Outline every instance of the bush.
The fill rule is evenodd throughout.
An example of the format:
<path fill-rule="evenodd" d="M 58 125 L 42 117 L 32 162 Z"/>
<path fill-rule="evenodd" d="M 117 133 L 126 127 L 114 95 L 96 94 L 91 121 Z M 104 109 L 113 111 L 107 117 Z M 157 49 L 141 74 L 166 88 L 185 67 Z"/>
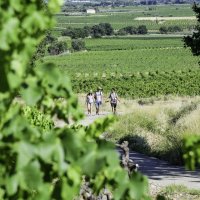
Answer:
<path fill-rule="evenodd" d="M 117 33 L 117 35 L 121 35 L 122 36 L 127 34 L 127 32 L 123 29 L 119 29 Z"/>
<path fill-rule="evenodd" d="M 85 48 L 85 42 L 83 40 L 79 39 L 74 39 L 76 40 L 72 40 L 72 46 L 73 50 L 78 51 L 84 50 Z"/>
<path fill-rule="evenodd" d="M 118 31 L 118 35 L 123 35 L 128 34 L 132 35 L 137 34 L 147 34 L 148 31 L 145 25 L 142 25 L 138 27 L 130 26 L 128 26 L 123 28 Z"/>
<path fill-rule="evenodd" d="M 166 34 L 168 32 L 168 28 L 164 26 L 162 26 L 159 28 L 159 32 L 162 34 Z"/>
<path fill-rule="evenodd" d="M 93 27 L 85 26 L 82 28 L 75 28 L 69 27 L 64 30 L 61 34 L 64 36 L 68 36 L 72 38 L 73 39 L 84 38 L 90 36 L 97 38 L 106 35 L 113 35 L 114 33 L 113 27 L 108 23 L 100 23 L 100 24 L 92 26 Z"/>
<path fill-rule="evenodd" d="M 64 36 L 68 36 L 72 38 L 73 39 L 84 38 L 89 36 L 90 34 L 90 29 L 88 27 L 80 28 L 73 28 L 69 27 L 63 31 L 62 32 L 61 34 Z"/>
<path fill-rule="evenodd" d="M 67 43 L 64 41 L 55 41 L 57 42 L 53 42 L 48 48 L 48 53 L 51 55 L 57 55 L 62 53 L 66 51 L 67 49 Z"/>
<path fill-rule="evenodd" d="M 136 27 L 132 26 L 128 26 L 128 27 L 123 28 L 126 33 L 129 34 L 134 35 L 132 34 L 137 34 L 138 33 L 138 29 Z"/>
<path fill-rule="evenodd" d="M 53 120 L 49 117 L 51 116 L 46 115 L 34 107 L 27 106 L 23 107 L 23 111 L 24 115 L 29 122 L 30 123 L 34 126 L 39 127 L 45 130 L 49 130 L 54 127 L 52 126 L 54 125 Z"/>
<path fill-rule="evenodd" d="M 169 26 L 168 28 L 168 32 L 180 32 L 184 30 L 180 27 L 178 26 Z"/>
<path fill-rule="evenodd" d="M 138 34 L 147 34 L 148 31 L 146 26 L 144 25 L 140 25 L 137 30 L 138 32 Z"/>

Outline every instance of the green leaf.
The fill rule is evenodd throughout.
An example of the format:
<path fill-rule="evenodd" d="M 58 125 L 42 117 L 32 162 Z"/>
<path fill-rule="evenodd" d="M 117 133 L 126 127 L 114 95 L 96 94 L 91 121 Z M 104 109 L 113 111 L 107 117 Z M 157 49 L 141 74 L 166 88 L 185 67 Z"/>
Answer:
<path fill-rule="evenodd" d="M 10 45 L 13 41 L 13 43 L 17 43 L 19 42 L 18 33 L 19 20 L 16 18 L 11 18 L 6 21 L 4 21 L 3 27 L 1 32 L 0 30 L 0 49 L 4 50 L 8 50 L 10 49 Z M 12 31 L 15 30 L 15 32 Z"/>
<path fill-rule="evenodd" d="M 8 178 L 7 177 L 6 184 L 6 188 L 7 192 L 10 196 L 14 195 L 17 191 L 18 183 L 19 185 L 18 177 L 19 176 L 16 175 L 12 176 Z"/>
<path fill-rule="evenodd" d="M 62 179 L 62 198 L 64 199 L 71 200 L 75 199 L 73 198 L 78 195 L 78 193 L 80 186 L 73 185 L 69 184 L 67 179 L 64 177 Z"/>
<path fill-rule="evenodd" d="M 36 104 L 36 102 L 38 102 L 41 98 L 43 94 L 43 91 L 41 87 L 39 86 L 37 81 L 38 81 L 36 77 L 29 77 L 26 81 L 28 85 L 27 86 L 27 87 L 22 89 L 21 92 L 23 99 L 26 101 L 27 105 L 31 105 L 32 106 Z"/>
<path fill-rule="evenodd" d="M 15 89 L 19 87 L 20 86 L 22 82 L 22 78 L 16 74 L 12 72 L 11 72 L 7 74 L 7 78 L 9 85 L 11 89 Z"/>
<path fill-rule="evenodd" d="M 78 186 L 80 185 L 81 175 L 80 171 L 81 171 L 79 167 L 75 166 L 70 166 L 67 171 L 67 172 L 69 179 L 73 181 L 73 186 Z"/>
<path fill-rule="evenodd" d="M 3 199 L 5 192 L 5 190 L 1 188 L 0 189 L 0 199 Z"/>
<path fill-rule="evenodd" d="M 48 4 L 48 6 L 51 12 L 55 12 L 55 13 L 59 11 L 60 7 L 63 3 L 63 0 L 50 0 Z"/>
<path fill-rule="evenodd" d="M 40 187 L 38 191 L 34 192 L 36 193 L 31 196 L 34 196 L 30 199 L 32 200 L 42 200 L 51 199 L 52 188 L 52 184 L 45 183 L 41 186 L 43 187 Z"/>
<path fill-rule="evenodd" d="M 17 143 L 14 146 L 15 152 L 19 153 L 18 154 L 17 163 L 17 170 L 21 170 L 23 168 L 28 165 L 28 164 L 34 157 L 37 152 L 36 147 L 33 145 L 25 141 L 21 141 Z"/>
<path fill-rule="evenodd" d="M 18 173 L 19 178 L 20 186 L 26 190 L 30 191 L 33 190 L 40 190 L 42 185 L 43 185 L 43 174 L 40 169 L 40 165 L 39 165 L 38 161 L 33 161 L 29 163 L 22 169 Z"/>

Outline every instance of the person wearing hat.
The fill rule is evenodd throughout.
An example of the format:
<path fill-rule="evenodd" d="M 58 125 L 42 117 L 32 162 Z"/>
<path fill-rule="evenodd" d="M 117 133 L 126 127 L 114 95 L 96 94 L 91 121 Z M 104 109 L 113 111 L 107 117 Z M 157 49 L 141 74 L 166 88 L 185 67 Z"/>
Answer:
<path fill-rule="evenodd" d="M 119 99 L 117 94 L 114 88 L 113 89 L 112 87 L 111 92 L 108 98 L 110 99 L 110 102 L 113 114 L 116 114 L 117 102 L 118 104 Z"/>
<path fill-rule="evenodd" d="M 88 113 L 88 115 L 91 115 L 92 109 L 92 105 L 94 102 L 94 97 L 91 89 L 90 91 L 86 96 L 86 102 Z"/>
<path fill-rule="evenodd" d="M 102 88 L 100 87 L 98 87 L 97 90 L 94 95 L 96 108 L 96 114 L 99 115 L 100 106 L 101 106 L 103 101 L 103 97 Z"/>

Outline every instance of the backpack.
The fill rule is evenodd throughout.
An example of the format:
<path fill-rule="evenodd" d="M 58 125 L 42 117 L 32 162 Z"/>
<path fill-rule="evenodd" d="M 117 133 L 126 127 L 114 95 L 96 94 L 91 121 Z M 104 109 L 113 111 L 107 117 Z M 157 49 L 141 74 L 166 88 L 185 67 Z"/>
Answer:
<path fill-rule="evenodd" d="M 114 91 L 114 93 L 110 93 L 111 104 L 112 103 L 117 103 L 117 95 Z"/>

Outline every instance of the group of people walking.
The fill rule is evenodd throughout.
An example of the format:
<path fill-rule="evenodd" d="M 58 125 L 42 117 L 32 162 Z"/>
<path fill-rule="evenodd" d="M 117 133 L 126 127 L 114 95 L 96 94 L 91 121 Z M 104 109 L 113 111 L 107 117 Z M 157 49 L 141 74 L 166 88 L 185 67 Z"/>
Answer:
<path fill-rule="evenodd" d="M 103 95 L 102 88 L 100 87 L 98 87 L 96 91 L 96 92 L 93 93 L 91 90 L 86 96 L 86 101 L 88 114 L 91 115 L 92 113 L 92 105 L 95 104 L 96 112 L 97 115 L 99 115 L 100 109 L 101 105 L 102 107 L 103 99 Z M 108 97 L 109 100 L 105 101 L 106 102 L 110 101 L 110 103 L 112 110 L 113 113 L 116 114 L 117 102 L 118 104 L 119 99 L 117 94 L 114 88 L 112 88 L 110 93 Z"/>

